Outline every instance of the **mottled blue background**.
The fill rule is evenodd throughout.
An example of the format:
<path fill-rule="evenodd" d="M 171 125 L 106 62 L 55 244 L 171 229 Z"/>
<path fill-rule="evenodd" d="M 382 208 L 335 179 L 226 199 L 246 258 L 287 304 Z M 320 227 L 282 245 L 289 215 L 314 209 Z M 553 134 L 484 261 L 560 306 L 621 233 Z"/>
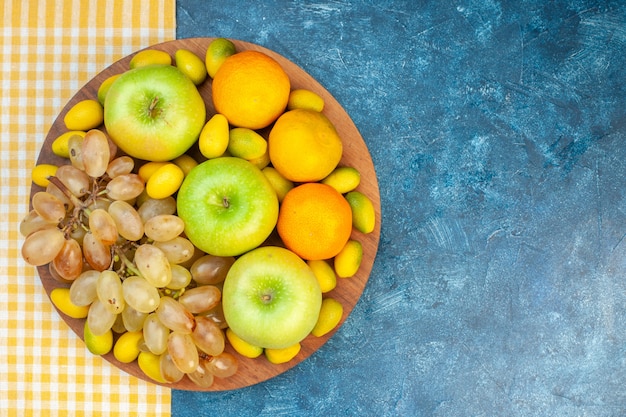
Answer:
<path fill-rule="evenodd" d="M 377 170 L 383 209 L 381 243 L 371 276 L 360 302 L 336 336 L 305 362 L 275 379 L 241 390 L 218 393 L 173 392 L 172 412 L 177 417 L 202 415 L 247 416 L 314 415 L 405 416 L 626 416 L 626 193 L 623 182 L 626 171 L 626 8 L 621 1 L 468 1 L 236 1 L 177 0 L 177 37 L 221 36 L 257 43 L 280 53 L 305 69 L 334 95 L 351 116 L 368 145 Z"/>

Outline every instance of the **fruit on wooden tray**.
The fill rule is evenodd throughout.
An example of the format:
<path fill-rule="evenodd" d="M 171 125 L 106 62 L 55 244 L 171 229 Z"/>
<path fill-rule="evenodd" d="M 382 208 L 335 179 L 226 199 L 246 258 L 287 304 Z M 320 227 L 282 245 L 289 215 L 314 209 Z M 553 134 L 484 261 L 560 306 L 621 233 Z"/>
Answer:
<path fill-rule="evenodd" d="M 93 98 L 76 102 L 63 117 L 66 130 L 51 145 L 53 155 L 67 159 L 61 166 L 43 163 L 32 168 L 33 183 L 42 188 L 31 196 L 32 209 L 20 224 L 23 258 L 32 265 L 46 266 L 58 285 L 51 293 L 52 302 L 64 315 L 84 321 L 83 336 L 88 349 L 98 355 L 110 353 L 121 363 L 134 363 L 149 379 L 170 385 L 186 377 L 202 388 L 210 388 L 216 379 L 231 377 L 238 369 L 238 357 L 255 358 L 277 365 L 295 360 L 309 335 L 320 337 L 335 329 L 343 316 L 343 307 L 332 292 L 359 270 L 364 250 L 357 236 L 372 232 L 376 219 L 371 199 L 359 190 L 360 172 L 342 163 L 343 143 L 331 121 L 323 114 L 324 99 L 308 89 L 290 90 L 290 79 L 276 61 L 260 51 L 236 51 L 231 41 L 219 38 L 210 43 L 204 61 L 187 49 L 177 49 L 174 57 L 161 50 L 144 50 L 134 56 L 125 71 L 105 78 Z M 211 78 L 214 102 L 206 103 L 198 91 Z M 207 114 L 205 109 L 216 107 L 217 113 Z"/>

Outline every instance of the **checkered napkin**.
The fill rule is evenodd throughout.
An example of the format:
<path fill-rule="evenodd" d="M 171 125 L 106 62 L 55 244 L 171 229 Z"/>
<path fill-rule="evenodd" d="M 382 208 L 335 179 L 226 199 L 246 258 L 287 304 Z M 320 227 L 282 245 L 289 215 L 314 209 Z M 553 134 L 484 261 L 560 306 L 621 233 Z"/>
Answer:
<path fill-rule="evenodd" d="M 3 0 L 0 9 L 0 102 L 0 333 L 0 416 L 34 416 L 121 415 L 161 416 L 170 414 L 170 390 L 143 381 L 124 373 L 98 356 L 92 355 L 82 342 L 62 320 L 47 297 L 34 268 L 21 261 L 20 249 L 23 239 L 18 232 L 19 221 L 27 214 L 32 169 L 49 128 L 60 111 L 74 94 L 89 80 L 113 62 L 141 48 L 175 38 L 175 0 L 131 1 L 127 0 Z"/>

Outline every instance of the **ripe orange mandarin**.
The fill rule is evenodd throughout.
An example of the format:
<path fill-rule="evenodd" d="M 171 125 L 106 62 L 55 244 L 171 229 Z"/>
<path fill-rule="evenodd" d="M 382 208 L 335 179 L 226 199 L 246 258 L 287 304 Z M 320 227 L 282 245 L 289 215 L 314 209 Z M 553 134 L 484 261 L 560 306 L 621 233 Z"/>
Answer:
<path fill-rule="evenodd" d="M 266 127 L 276 120 L 286 108 L 290 92 L 290 79 L 278 62 L 266 54 L 256 51 L 248 50 L 231 55 L 222 63 L 214 77 L 212 84 L 213 103 L 217 112 L 223 114 L 232 126 L 243 127 L 255 130 Z"/>
<path fill-rule="evenodd" d="M 327 185 L 319 183 L 305 183 L 292 189 L 286 194 L 280 209 L 277 225 L 277 231 L 286 247 L 306 260 L 319 260 L 332 258 L 341 251 L 350 237 L 352 229 L 351 209 L 345 198 L 333 188 Z"/>

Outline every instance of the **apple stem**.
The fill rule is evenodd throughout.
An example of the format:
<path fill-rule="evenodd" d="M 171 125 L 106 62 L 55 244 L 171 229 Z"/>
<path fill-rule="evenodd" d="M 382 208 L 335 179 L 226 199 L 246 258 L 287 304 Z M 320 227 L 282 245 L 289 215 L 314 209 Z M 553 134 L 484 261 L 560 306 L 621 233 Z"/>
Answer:
<path fill-rule="evenodd" d="M 224 207 L 225 208 L 229 208 L 230 204 L 228 197 L 223 197 L 222 202 L 222 203 Z"/>
<path fill-rule="evenodd" d="M 154 113 L 158 102 L 159 101 L 159 97 L 157 96 L 153 98 L 151 102 L 148 110 L 150 114 L 151 117 L 154 117 Z"/>

